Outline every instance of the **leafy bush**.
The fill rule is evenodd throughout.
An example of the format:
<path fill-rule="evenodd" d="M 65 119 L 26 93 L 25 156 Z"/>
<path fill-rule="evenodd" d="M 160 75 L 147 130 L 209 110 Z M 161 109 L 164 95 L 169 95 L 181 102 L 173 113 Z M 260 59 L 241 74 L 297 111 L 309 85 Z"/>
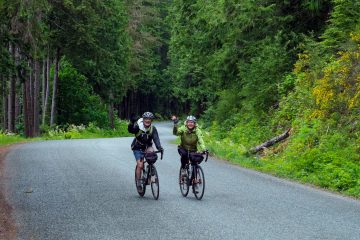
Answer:
<path fill-rule="evenodd" d="M 42 135 L 46 139 L 74 139 L 95 138 L 118 137 L 131 136 L 127 130 L 127 123 L 128 122 L 116 119 L 115 124 L 115 129 L 105 129 L 98 127 L 95 123 L 91 122 L 88 126 L 82 125 L 76 125 L 72 124 L 68 126 L 64 127 L 57 126 L 49 130 Z"/>

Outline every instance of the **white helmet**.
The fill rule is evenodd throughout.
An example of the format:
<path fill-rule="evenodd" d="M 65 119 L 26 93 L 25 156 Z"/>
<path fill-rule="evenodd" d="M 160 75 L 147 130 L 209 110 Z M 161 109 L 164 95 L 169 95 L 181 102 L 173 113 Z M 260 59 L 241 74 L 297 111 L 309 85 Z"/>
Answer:
<path fill-rule="evenodd" d="M 195 119 L 197 118 L 191 115 L 189 115 L 188 117 L 187 115 L 186 121 L 193 121 L 195 124 L 197 120 Z"/>

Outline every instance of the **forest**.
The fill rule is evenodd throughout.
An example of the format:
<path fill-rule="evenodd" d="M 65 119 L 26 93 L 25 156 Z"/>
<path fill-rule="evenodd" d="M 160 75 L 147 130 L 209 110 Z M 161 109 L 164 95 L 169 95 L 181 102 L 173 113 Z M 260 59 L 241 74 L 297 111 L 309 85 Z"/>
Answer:
<path fill-rule="evenodd" d="M 191 114 L 199 118 L 201 127 L 205 130 L 206 144 L 212 154 L 247 167 L 318 186 L 360 198 L 360 0 L 132 0 L 0 0 L 0 42 L 1 138 L 14 134 L 28 138 L 38 137 L 58 129 L 65 131 L 81 126 L 99 129 L 112 129 L 125 125 L 131 113 L 154 112 L 159 120 L 169 120 L 172 114 L 183 116 Z M 277 144 L 253 154 L 250 149 L 284 132 L 288 131 L 289 137 Z"/>

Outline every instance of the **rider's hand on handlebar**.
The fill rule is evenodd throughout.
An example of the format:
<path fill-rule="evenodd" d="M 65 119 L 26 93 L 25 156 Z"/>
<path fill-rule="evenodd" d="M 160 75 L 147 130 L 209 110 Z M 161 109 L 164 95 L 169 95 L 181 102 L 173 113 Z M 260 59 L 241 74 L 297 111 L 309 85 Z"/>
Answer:
<path fill-rule="evenodd" d="M 207 155 L 206 156 L 205 162 L 207 162 L 208 158 L 208 157 L 209 152 L 207 148 L 203 153 Z"/>
<path fill-rule="evenodd" d="M 158 149 L 161 153 L 161 161 L 163 159 L 164 149 L 162 147 Z"/>

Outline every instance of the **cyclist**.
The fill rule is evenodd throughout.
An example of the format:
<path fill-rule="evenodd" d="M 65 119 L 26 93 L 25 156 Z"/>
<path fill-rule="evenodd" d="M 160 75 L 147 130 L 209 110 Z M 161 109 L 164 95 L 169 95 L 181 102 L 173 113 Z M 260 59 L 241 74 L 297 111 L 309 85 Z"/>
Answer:
<path fill-rule="evenodd" d="M 154 119 L 154 115 L 150 112 L 145 112 L 138 121 L 134 114 L 131 115 L 130 122 L 128 126 L 128 132 L 136 135 L 131 145 L 131 150 L 132 148 L 137 163 L 136 174 L 136 179 L 137 179 L 136 183 L 137 187 L 140 192 L 142 191 L 142 185 L 140 177 L 141 177 L 141 172 L 143 168 L 144 160 L 144 152 L 153 152 L 154 150 L 152 144 L 154 141 L 157 150 L 163 151 L 158 134 L 156 127 L 152 125 L 152 120 Z"/>
<path fill-rule="evenodd" d="M 196 118 L 191 115 L 186 118 L 185 125 L 178 127 L 178 123 L 179 121 L 177 117 L 173 115 L 172 119 L 174 123 L 173 132 L 174 135 L 180 136 L 181 142 L 178 147 L 178 151 L 181 157 L 181 172 L 182 176 L 186 176 L 187 173 L 185 168 L 189 161 L 188 152 L 200 152 L 207 151 L 203 140 L 202 133 L 201 129 L 197 126 L 196 122 Z"/>

